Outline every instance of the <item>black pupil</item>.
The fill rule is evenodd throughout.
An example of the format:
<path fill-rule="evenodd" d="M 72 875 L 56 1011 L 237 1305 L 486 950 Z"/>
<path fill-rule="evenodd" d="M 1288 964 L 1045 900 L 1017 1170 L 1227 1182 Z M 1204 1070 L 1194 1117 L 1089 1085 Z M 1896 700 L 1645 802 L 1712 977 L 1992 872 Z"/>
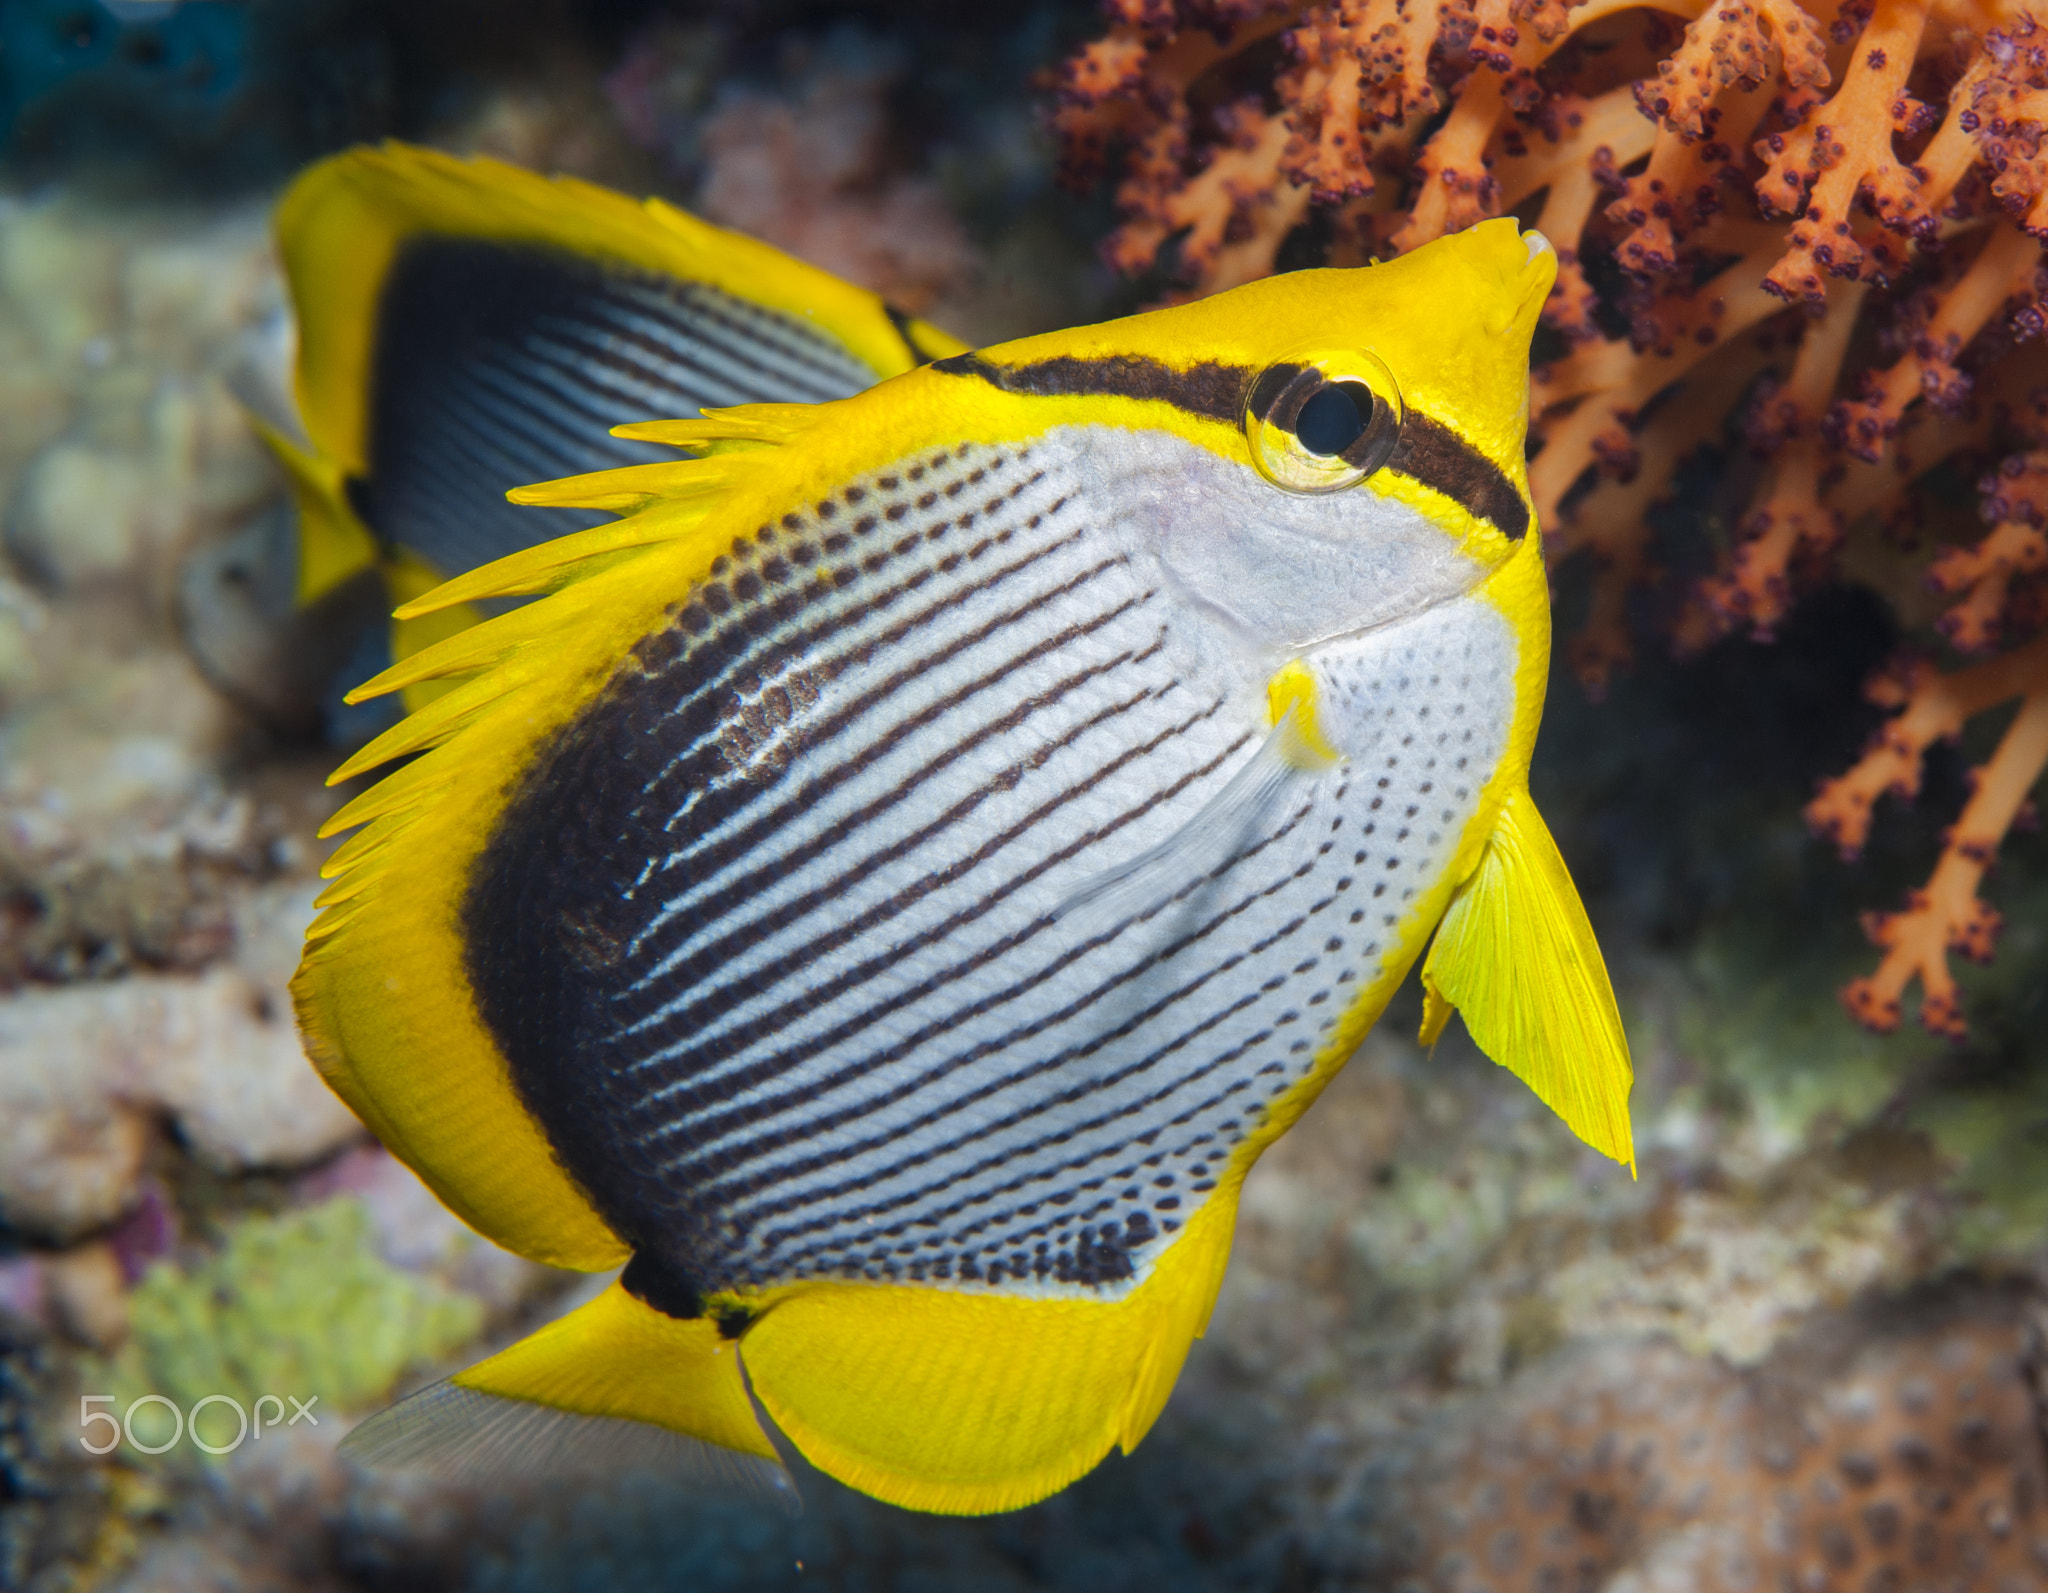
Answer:
<path fill-rule="evenodd" d="M 1295 430 L 1301 444 L 1309 453 L 1325 456 L 1341 454 L 1362 436 L 1372 412 L 1374 400 L 1369 388 L 1358 382 L 1334 382 L 1325 386 L 1304 403 L 1298 415 Z"/>

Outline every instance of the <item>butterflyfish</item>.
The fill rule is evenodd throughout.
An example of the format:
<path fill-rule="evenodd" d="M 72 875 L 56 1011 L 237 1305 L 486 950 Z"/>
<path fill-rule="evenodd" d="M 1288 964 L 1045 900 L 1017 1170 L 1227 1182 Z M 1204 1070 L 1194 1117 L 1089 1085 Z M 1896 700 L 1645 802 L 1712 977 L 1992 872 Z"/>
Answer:
<path fill-rule="evenodd" d="M 488 562 L 609 518 L 574 505 L 522 509 L 506 503 L 505 489 L 528 481 L 674 457 L 671 449 L 609 433 L 620 418 L 696 416 L 704 406 L 839 399 L 966 345 L 867 292 L 752 239 L 713 226 L 658 199 L 639 200 L 568 177 L 546 178 L 510 165 L 393 143 L 348 151 L 308 167 L 279 202 L 274 230 L 296 317 L 296 428 L 258 417 L 259 428 L 287 470 L 298 505 L 297 599 L 309 607 L 354 578 L 381 581 L 392 607 Z M 461 606 L 395 622 L 364 674 L 475 622 L 481 612 Z M 419 707 L 436 688 L 409 687 L 405 705 Z"/>
<path fill-rule="evenodd" d="M 627 1439 L 773 1481 L 781 1438 L 829 1476 L 895 1505 L 954 1514 L 1009 1510 L 1055 1493 L 1153 1425 L 1218 1292 L 1245 1173 L 1343 1065 L 1422 953 L 1426 1042 L 1452 1013 L 1592 1147 L 1631 1167 L 1629 1054 L 1598 944 L 1527 783 L 1551 648 L 1546 578 L 1524 464 L 1528 344 L 1557 263 L 1544 239 L 1497 219 L 1371 268 L 1300 271 L 1129 318 L 913 363 L 847 397 L 631 420 L 642 395 L 553 363 L 505 369 L 502 395 L 414 450 L 421 482 L 550 460 L 533 417 L 612 415 L 621 444 L 671 453 L 511 491 L 511 502 L 602 520 L 481 566 L 403 605 L 400 624 L 523 599 L 396 662 L 361 692 L 441 691 L 336 773 L 399 765 L 333 818 L 340 845 L 293 990 L 312 1057 L 337 1092 L 468 1224 L 518 1254 L 619 1278 L 560 1321 L 364 1423 L 350 1442 L 369 1457 L 497 1463 Z"/>

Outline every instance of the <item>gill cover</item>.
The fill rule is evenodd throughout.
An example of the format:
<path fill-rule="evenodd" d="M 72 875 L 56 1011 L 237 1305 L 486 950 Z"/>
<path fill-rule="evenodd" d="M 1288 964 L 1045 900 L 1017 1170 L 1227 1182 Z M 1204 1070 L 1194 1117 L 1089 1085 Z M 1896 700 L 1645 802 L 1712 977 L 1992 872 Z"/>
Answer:
<path fill-rule="evenodd" d="M 365 694 L 436 683 L 444 693 L 347 763 L 337 779 L 411 757 L 329 824 L 358 830 L 336 853 L 294 992 L 311 1053 L 334 1086 L 464 1219 L 514 1250 L 593 1271 L 629 1260 L 623 1288 L 364 1432 L 415 1456 L 503 1431 L 493 1400 L 580 1423 L 638 1420 L 767 1465 L 746 1392 L 820 1468 L 882 1499 L 931 1511 L 990 1512 L 1043 1498 L 1148 1430 L 1216 1296 L 1244 1173 L 1312 1100 L 1382 1010 L 1462 884 L 1527 868 L 1527 850 L 1492 844 L 1519 809 L 1548 660 L 1547 596 L 1522 465 L 1527 340 L 1552 264 L 1500 221 L 1366 272 L 1299 272 L 1185 307 L 940 361 L 835 405 L 762 405 L 621 430 L 695 456 L 520 489 L 521 503 L 601 510 L 619 518 L 473 571 L 405 607 L 417 619 L 464 604 L 539 598 L 395 664 Z M 1288 489 L 1261 472 L 1245 417 L 1264 370 L 1313 365 L 1320 385 L 1266 407 L 1313 458 L 1342 457 L 1375 423 L 1362 406 L 1302 422 L 1320 392 L 1370 372 L 1368 355 L 1399 385 L 1399 423 L 1383 460 L 1348 491 Z M 1437 703 L 1488 717 L 1440 766 L 1353 767 L 1389 714 L 1421 729 Z M 959 776 L 941 812 L 986 818 L 989 841 L 911 829 L 904 780 Z M 520 1024 L 559 987 L 598 993 L 555 1029 Z M 1134 983 L 1184 946 L 1212 961 L 1171 989 Z M 1564 1034 L 1540 1025 L 1515 1040 L 1548 1067 Z M 715 833 L 722 855 L 641 888 Z M 870 777 L 852 821 L 815 816 Z M 1471 933 L 1520 932 L 1514 913 L 1474 914 Z M 1073 925 L 1136 878 L 1098 933 Z M 792 766 L 818 782 L 769 814 Z M 982 673 L 948 674 L 976 646 L 1000 651 Z M 671 889 L 723 896 L 664 917 Z M 773 1014 L 728 1044 L 743 1002 Z M 1487 990 L 1449 979 L 1449 997 L 1483 1009 Z M 1414 828 L 1380 807 L 1398 779 Z M 1228 900 L 1161 902 L 1223 882 Z"/>

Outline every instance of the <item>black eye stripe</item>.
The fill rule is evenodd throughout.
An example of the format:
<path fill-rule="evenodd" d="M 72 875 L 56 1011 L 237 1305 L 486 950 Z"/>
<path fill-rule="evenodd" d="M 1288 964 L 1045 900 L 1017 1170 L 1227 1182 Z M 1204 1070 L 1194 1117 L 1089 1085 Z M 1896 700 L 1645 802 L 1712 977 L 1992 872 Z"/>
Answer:
<path fill-rule="evenodd" d="M 1385 466 L 1446 494 L 1478 518 L 1490 522 L 1512 541 L 1519 541 L 1530 528 L 1530 509 L 1518 490 L 1501 469 L 1449 428 L 1410 407 L 1393 453 Z"/>
<path fill-rule="evenodd" d="M 1246 410 L 1261 421 L 1267 419 L 1286 388 L 1306 367 L 1294 364 L 1277 364 L 1267 368 L 1257 379 L 1246 401 Z"/>
<path fill-rule="evenodd" d="M 1061 357 L 1006 367 L 972 353 L 935 362 L 929 369 L 949 375 L 978 378 L 1004 391 L 1032 395 L 1116 396 L 1164 401 L 1194 415 L 1237 428 L 1246 409 L 1263 419 L 1302 365 L 1278 365 L 1259 371 L 1210 361 L 1179 368 L 1141 356 Z M 1531 512 L 1517 488 L 1501 468 L 1448 427 L 1412 407 L 1407 408 L 1399 440 L 1386 466 L 1443 493 L 1517 542 L 1528 532 Z"/>

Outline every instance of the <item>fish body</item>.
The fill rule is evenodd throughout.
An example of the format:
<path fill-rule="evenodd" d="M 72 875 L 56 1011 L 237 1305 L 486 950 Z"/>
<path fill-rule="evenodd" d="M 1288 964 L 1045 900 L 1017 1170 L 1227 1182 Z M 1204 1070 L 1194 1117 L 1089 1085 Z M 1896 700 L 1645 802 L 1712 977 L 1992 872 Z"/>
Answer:
<path fill-rule="evenodd" d="M 352 803 L 294 993 L 313 1057 L 336 1089 L 469 1223 L 516 1251 L 569 1267 L 626 1269 L 594 1304 L 367 1425 L 357 1442 L 387 1456 L 546 1448 L 567 1431 L 640 1430 L 768 1468 L 775 1454 L 747 1396 L 822 1470 L 892 1503 L 953 1513 L 1013 1508 L 1064 1486 L 1154 1421 L 1220 1284 L 1242 1177 L 1347 1059 L 1441 923 L 1424 975 L 1430 1038 L 1452 1010 L 1594 1146 L 1629 1162 L 1627 1053 L 1596 943 L 1526 786 L 1549 657 L 1547 589 L 1522 466 L 1527 343 L 1555 265 L 1541 239 L 1496 221 L 1369 270 L 1296 272 L 1191 305 L 938 360 L 830 404 L 756 406 L 619 430 L 692 456 L 519 489 L 514 501 L 619 517 L 459 577 L 400 615 L 539 597 L 404 660 L 366 689 L 444 688 L 336 776 L 421 753 Z"/>

